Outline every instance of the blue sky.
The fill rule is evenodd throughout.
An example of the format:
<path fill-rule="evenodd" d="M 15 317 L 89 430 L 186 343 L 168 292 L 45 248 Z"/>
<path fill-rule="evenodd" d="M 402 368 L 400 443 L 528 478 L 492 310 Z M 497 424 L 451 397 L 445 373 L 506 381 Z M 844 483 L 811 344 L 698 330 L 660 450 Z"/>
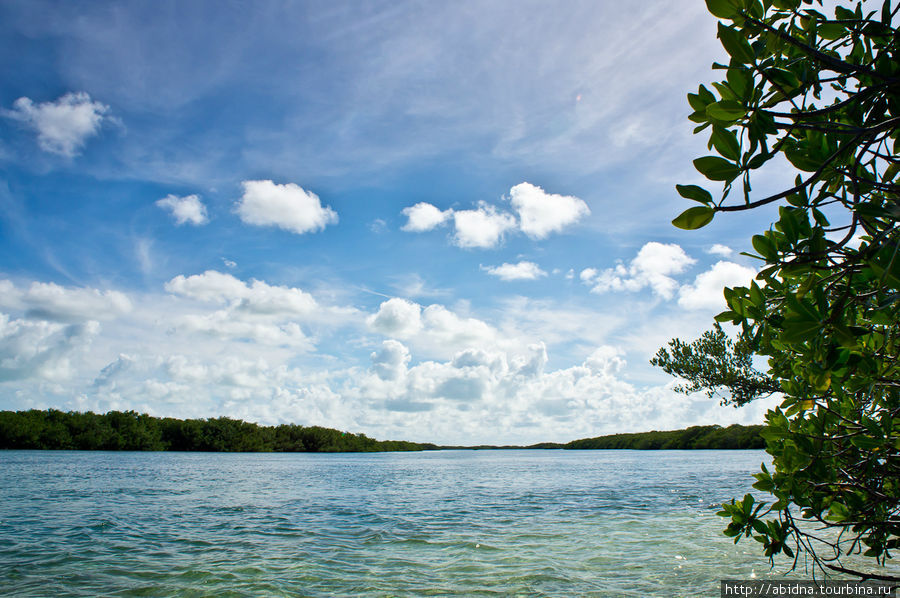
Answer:
<path fill-rule="evenodd" d="M 127 409 L 174 417 L 231 416 L 264 423 L 318 424 L 390 438 L 453 443 L 525 443 L 700 424 L 760 423 L 766 402 L 735 411 L 703 396 L 683 397 L 647 361 L 669 338 L 698 336 L 722 308 L 721 286 L 749 281 L 755 264 L 739 254 L 771 218 L 766 213 L 721 217 L 702 231 L 680 232 L 669 223 L 685 206 L 673 185 L 699 181 L 690 160 L 706 153 L 704 138 L 692 137 L 685 94 L 715 76 L 709 66 L 724 56 L 703 3 L 646 2 L 627 7 L 612 1 L 532 2 L 25 2 L 0 4 L 0 408 Z"/>

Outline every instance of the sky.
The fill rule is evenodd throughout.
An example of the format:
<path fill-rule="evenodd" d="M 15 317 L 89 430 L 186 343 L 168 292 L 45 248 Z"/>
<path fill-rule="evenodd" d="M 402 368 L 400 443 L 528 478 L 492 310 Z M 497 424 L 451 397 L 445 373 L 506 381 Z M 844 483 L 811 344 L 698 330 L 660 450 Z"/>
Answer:
<path fill-rule="evenodd" d="M 703 395 L 678 395 L 673 379 L 648 361 L 670 338 L 697 338 L 724 308 L 721 287 L 748 283 L 759 264 L 741 254 L 772 219 L 766 212 L 722 215 L 701 231 L 680 231 L 669 222 L 689 205 L 673 186 L 702 182 L 690 161 L 709 152 L 703 135 L 693 136 L 685 94 L 717 78 L 710 65 L 725 56 L 703 2 L 565 1 L 466 1 L 55 2 L 9 0 L 0 8 L 0 409 L 127 410 L 179 418 L 231 417 L 267 424 L 320 425 L 385 438 L 453 444 L 523 444 L 705 424 L 760 423 L 771 399 L 735 410 Z"/>

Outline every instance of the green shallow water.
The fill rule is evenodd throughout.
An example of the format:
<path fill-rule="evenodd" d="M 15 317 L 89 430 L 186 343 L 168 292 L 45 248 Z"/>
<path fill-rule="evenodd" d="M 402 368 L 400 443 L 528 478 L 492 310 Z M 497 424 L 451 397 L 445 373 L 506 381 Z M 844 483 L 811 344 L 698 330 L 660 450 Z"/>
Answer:
<path fill-rule="evenodd" d="M 745 493 L 765 456 L 762 451 L 531 451 L 525 450 L 366 454 L 246 454 L 63 452 L 0 451 L 0 596 L 717 596 L 720 578 L 783 577 L 783 570 L 772 572 L 752 541 L 736 545 L 720 534 L 724 522 L 714 515 L 720 502 Z"/>

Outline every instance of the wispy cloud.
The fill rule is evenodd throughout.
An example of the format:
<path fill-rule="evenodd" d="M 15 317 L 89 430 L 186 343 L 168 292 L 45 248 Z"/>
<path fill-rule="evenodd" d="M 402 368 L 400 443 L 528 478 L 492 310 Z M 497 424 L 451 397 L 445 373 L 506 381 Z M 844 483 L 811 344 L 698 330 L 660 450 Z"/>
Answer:
<path fill-rule="evenodd" d="M 4 110 L 2 114 L 8 118 L 22 122 L 37 133 L 39 146 L 45 151 L 68 157 L 76 156 L 84 146 L 88 138 L 97 135 L 110 107 L 94 100 L 85 92 L 66 93 L 54 102 L 35 103 L 31 98 L 23 97 L 15 101 L 12 110 Z"/>

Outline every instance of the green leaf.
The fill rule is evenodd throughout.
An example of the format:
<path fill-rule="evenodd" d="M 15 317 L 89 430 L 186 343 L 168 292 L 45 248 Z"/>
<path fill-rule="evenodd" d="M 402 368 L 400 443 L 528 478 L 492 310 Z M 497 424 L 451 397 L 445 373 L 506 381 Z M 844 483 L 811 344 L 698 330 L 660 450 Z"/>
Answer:
<path fill-rule="evenodd" d="M 696 206 L 686 210 L 673 220 L 672 224 L 677 227 L 686 230 L 692 230 L 701 228 L 713 220 L 715 212 L 713 208 L 705 206 Z"/>
<path fill-rule="evenodd" d="M 773 261 L 777 256 L 777 251 L 773 242 L 767 237 L 763 235 L 754 235 L 751 240 L 752 245 L 759 255 L 769 261 Z"/>
<path fill-rule="evenodd" d="M 723 100 L 710 104 L 706 108 L 706 113 L 710 118 L 729 123 L 733 122 L 745 116 L 747 112 L 746 108 L 739 102 L 735 100 Z"/>
<path fill-rule="evenodd" d="M 800 86 L 800 81 L 794 73 L 783 68 L 773 67 L 764 71 L 766 78 L 786 92 Z"/>
<path fill-rule="evenodd" d="M 698 94 L 689 93 L 687 96 L 688 102 L 692 109 L 697 112 L 705 112 L 706 107 L 707 105 Z"/>
<path fill-rule="evenodd" d="M 846 34 L 846 28 L 843 24 L 831 22 L 818 24 L 817 32 L 820 37 L 827 40 L 836 40 Z"/>
<path fill-rule="evenodd" d="M 706 0 L 707 7 L 710 13 L 719 18 L 730 19 L 738 14 L 738 7 L 730 0 Z"/>
<path fill-rule="evenodd" d="M 696 185 L 676 185 L 676 190 L 682 197 L 696 201 L 705 204 L 711 204 L 713 201 L 711 194 L 703 188 Z"/>
<path fill-rule="evenodd" d="M 717 156 L 705 156 L 694 160 L 693 163 L 696 169 L 708 179 L 716 181 L 730 181 L 737 177 L 741 171 L 734 163 Z"/>
<path fill-rule="evenodd" d="M 734 132 L 718 126 L 713 126 L 711 137 L 712 142 L 716 150 L 724 157 L 730 160 L 737 161 L 740 159 L 740 145 Z"/>
<path fill-rule="evenodd" d="M 743 69 L 737 68 L 730 68 L 727 72 L 726 76 L 729 87 L 730 86 L 737 96 L 742 97 L 746 96 L 751 88 L 753 82 L 749 73 Z M 705 106 L 704 104 L 703 110 L 705 110 Z"/>
<path fill-rule="evenodd" d="M 851 444 L 863 450 L 870 451 L 875 449 L 881 446 L 882 441 L 878 439 L 866 436 L 853 436 L 850 440 Z"/>
<path fill-rule="evenodd" d="M 811 157 L 808 153 L 805 148 L 798 147 L 785 150 L 785 156 L 791 164 L 801 171 L 810 172 L 816 172 L 822 164 L 822 162 Z"/>
<path fill-rule="evenodd" d="M 726 26 L 720 22 L 718 25 L 718 36 L 723 46 L 730 56 L 739 63 L 748 64 L 752 64 L 755 59 L 755 55 L 749 43 L 746 38 L 734 29 Z"/>
<path fill-rule="evenodd" d="M 836 521 L 845 521 L 849 516 L 849 510 L 847 506 L 839 502 L 832 502 L 829 508 L 829 513 L 826 517 L 827 520 Z"/>
<path fill-rule="evenodd" d="M 784 327 L 778 338 L 787 343 L 801 343 L 811 339 L 819 335 L 822 327 L 820 322 L 807 320 L 784 320 Z"/>

